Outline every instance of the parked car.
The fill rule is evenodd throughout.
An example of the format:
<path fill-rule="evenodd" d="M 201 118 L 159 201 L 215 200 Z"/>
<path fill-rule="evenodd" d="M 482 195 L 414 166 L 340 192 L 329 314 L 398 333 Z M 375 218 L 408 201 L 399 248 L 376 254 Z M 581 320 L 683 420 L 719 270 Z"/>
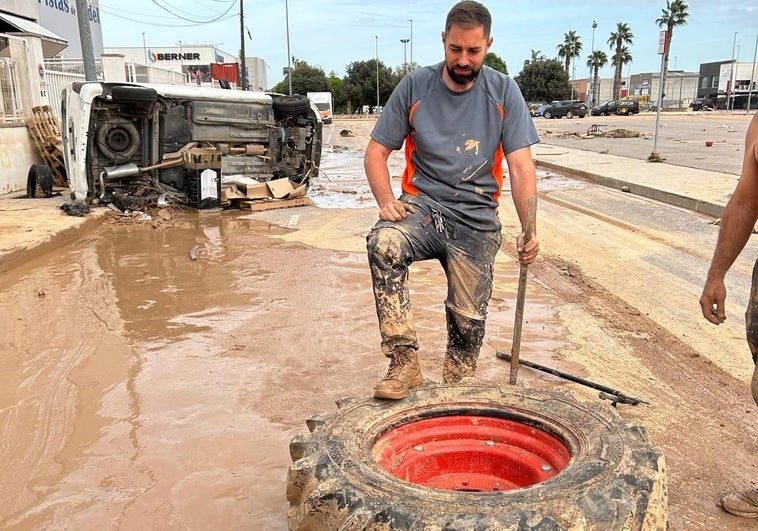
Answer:
<path fill-rule="evenodd" d="M 699 111 L 703 110 L 708 111 L 717 110 L 717 106 L 715 98 L 697 98 L 690 104 L 690 108 L 694 111 Z"/>
<path fill-rule="evenodd" d="M 569 118 L 576 116 L 583 119 L 588 113 L 588 109 L 586 105 L 583 101 L 571 100 L 563 100 L 561 101 L 555 101 L 546 106 L 541 115 L 546 119 L 566 117 Z"/>
<path fill-rule="evenodd" d="M 595 116 L 618 115 L 632 115 L 640 112 L 639 102 L 636 100 L 629 100 L 622 99 L 607 101 L 600 105 L 596 106 L 591 109 L 591 115 Z"/>
<path fill-rule="evenodd" d="M 548 104 L 543 104 L 536 108 L 533 112 L 531 110 L 530 112 L 533 117 L 542 117 L 543 115 L 544 110 L 548 107 Z"/>
<path fill-rule="evenodd" d="M 72 199 L 107 203 L 118 197 L 139 195 L 148 189 L 152 195 L 164 194 L 176 201 L 197 208 L 212 208 L 220 205 L 221 175 L 237 175 L 260 182 L 285 178 L 297 185 L 308 184 L 310 179 L 318 175 L 322 146 L 322 123 L 320 111 L 306 96 L 188 86 L 131 83 L 76 82 L 63 89 L 61 124 L 64 158 Z"/>
<path fill-rule="evenodd" d="M 540 101 L 536 102 L 527 102 L 527 104 L 529 111 L 532 116 L 535 116 L 535 113 L 538 109 L 546 104 L 546 102 Z"/>

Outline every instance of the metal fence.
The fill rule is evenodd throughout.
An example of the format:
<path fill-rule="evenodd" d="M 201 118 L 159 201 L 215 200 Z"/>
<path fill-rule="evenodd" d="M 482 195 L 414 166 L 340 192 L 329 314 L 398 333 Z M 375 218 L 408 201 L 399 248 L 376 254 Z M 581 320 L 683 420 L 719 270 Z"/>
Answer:
<path fill-rule="evenodd" d="M 21 103 L 17 62 L 10 58 L 0 57 L 0 123 L 10 123 L 24 121 L 23 111 L 23 107 Z"/>
<path fill-rule="evenodd" d="M 51 109 L 58 120 L 59 124 L 61 123 L 61 104 L 62 90 L 70 83 L 78 81 L 85 81 L 85 75 L 72 72 L 63 72 L 51 70 L 46 70 L 47 88 L 47 95 Z"/>

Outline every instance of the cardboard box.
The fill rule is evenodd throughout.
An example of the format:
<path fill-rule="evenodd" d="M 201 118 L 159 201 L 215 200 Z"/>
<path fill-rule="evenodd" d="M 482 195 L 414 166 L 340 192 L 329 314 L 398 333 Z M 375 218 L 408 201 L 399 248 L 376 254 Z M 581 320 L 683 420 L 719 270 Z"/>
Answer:
<path fill-rule="evenodd" d="M 246 198 L 256 200 L 291 199 L 305 196 L 307 187 L 305 184 L 295 187 L 289 179 L 285 178 L 281 178 L 262 183 L 247 185 L 246 194 Z"/>

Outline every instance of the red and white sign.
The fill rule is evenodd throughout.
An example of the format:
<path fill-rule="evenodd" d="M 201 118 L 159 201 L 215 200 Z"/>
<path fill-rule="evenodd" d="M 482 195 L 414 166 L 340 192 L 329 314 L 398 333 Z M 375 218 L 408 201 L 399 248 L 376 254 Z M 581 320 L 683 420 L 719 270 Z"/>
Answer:
<path fill-rule="evenodd" d="M 664 30 L 660 32 L 659 39 L 658 55 L 662 55 L 665 53 L 665 49 L 667 37 L 667 31 Z"/>

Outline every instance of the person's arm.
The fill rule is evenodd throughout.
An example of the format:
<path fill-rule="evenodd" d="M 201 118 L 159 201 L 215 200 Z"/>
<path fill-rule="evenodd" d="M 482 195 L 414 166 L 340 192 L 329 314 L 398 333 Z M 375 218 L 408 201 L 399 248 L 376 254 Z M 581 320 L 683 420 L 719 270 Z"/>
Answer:
<path fill-rule="evenodd" d="M 512 197 L 522 228 L 526 224 L 528 212 L 528 201 L 530 196 L 534 196 L 536 205 L 537 190 L 536 183 L 536 173 L 530 147 L 526 146 L 505 155 L 509 173 Z M 525 236 L 523 232 L 518 236 L 516 245 L 520 263 L 525 264 L 531 263 L 536 257 L 539 251 L 539 243 L 537 239 L 536 220 L 536 209 L 535 207 L 533 232 L 529 241 L 524 245 Z"/>
<path fill-rule="evenodd" d="M 714 253 L 700 300 L 700 304 L 703 315 L 707 320 L 715 324 L 723 323 L 726 318 L 724 306 L 726 295 L 724 280 L 727 272 L 748 241 L 758 219 L 758 113 L 753 118 L 746 134 L 744 160 L 740 179 L 734 193 L 728 202 L 721 217 L 720 229 Z"/>
<path fill-rule="evenodd" d="M 408 212 L 415 212 L 412 206 L 396 199 L 391 187 L 390 176 L 387 161 L 392 150 L 371 139 L 366 149 L 364 161 L 364 169 L 373 195 L 380 209 L 379 215 L 381 219 L 389 221 L 399 221 L 407 217 Z"/>

